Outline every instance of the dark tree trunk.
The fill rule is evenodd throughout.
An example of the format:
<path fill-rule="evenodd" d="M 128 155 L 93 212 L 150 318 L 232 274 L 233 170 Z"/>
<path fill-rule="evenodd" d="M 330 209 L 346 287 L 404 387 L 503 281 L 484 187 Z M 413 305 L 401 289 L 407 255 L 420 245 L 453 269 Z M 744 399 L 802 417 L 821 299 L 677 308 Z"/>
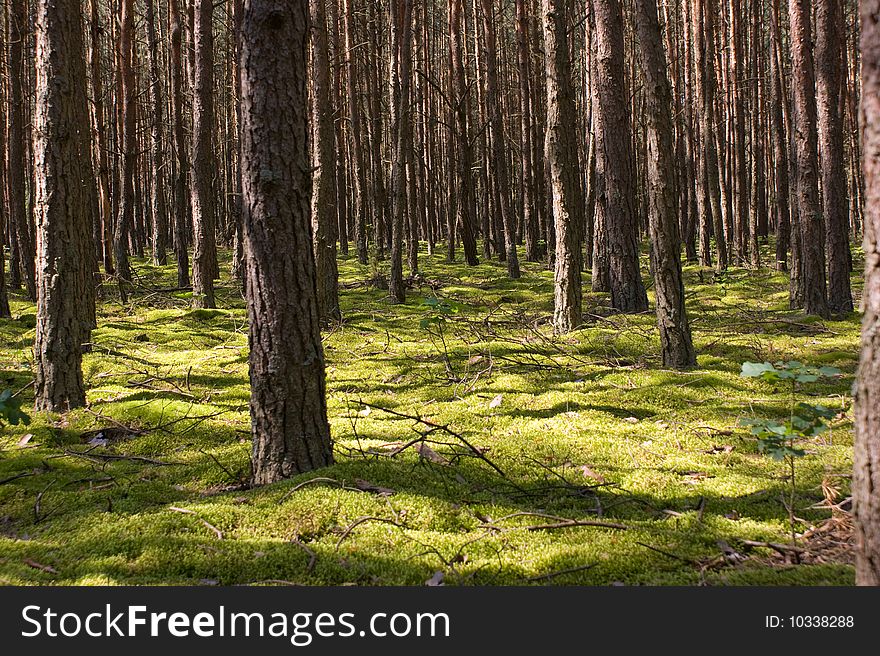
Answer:
<path fill-rule="evenodd" d="M 516 0 L 516 29 L 518 78 L 520 107 L 521 164 L 523 217 L 526 260 L 534 263 L 541 259 L 540 234 L 537 211 L 535 206 L 536 200 L 535 186 L 536 182 L 535 164 L 532 158 L 533 150 L 532 137 L 532 94 L 530 78 L 530 48 L 528 7 L 525 0 Z"/>
<path fill-rule="evenodd" d="M 37 5 L 35 150 L 38 281 L 35 356 L 35 409 L 62 412 L 86 404 L 81 365 L 83 343 L 87 341 L 94 322 L 94 288 L 92 281 L 95 261 L 92 243 L 91 201 L 94 182 L 91 160 L 81 6 L 79 0 L 40 0 Z"/>
<path fill-rule="evenodd" d="M 772 52 L 770 58 L 771 101 L 772 105 L 771 113 L 774 171 L 776 218 L 776 234 L 775 267 L 778 271 L 786 271 L 791 227 L 790 184 L 789 177 L 790 159 L 789 150 L 787 146 L 788 138 L 787 116 L 788 96 L 783 73 L 781 54 L 781 37 L 779 31 L 779 8 L 780 0 L 773 0 L 771 15 Z"/>
<path fill-rule="evenodd" d="M 681 247 L 678 220 L 676 214 L 676 199 L 674 179 L 675 151 L 673 132 L 672 91 L 666 73 L 667 66 L 662 44 L 657 11 L 656 0 L 635 0 L 635 22 L 639 41 L 647 110 L 649 228 L 656 295 L 656 311 L 661 340 L 663 362 L 666 367 L 685 368 L 695 366 L 696 360 L 686 308 L 680 256 Z"/>
<path fill-rule="evenodd" d="M 356 64 L 354 25 L 354 11 L 351 0 L 343 0 L 345 32 L 346 90 L 349 115 L 349 128 L 351 136 L 351 154 L 349 172 L 353 185 L 353 191 L 351 201 L 355 243 L 358 261 L 362 264 L 368 264 L 368 242 L 367 238 L 364 159 L 362 145 L 359 102 L 356 90 L 356 77 L 359 73 Z"/>
<path fill-rule="evenodd" d="M 152 239 L 153 261 L 155 265 L 165 265 L 167 261 L 166 253 L 167 211 L 165 199 L 164 150 L 162 138 L 163 134 L 163 110 L 164 106 L 163 89 L 159 71 L 158 41 L 156 32 L 154 0 L 146 0 L 146 17 L 148 36 L 150 77 L 153 111 L 151 119 L 151 167 L 152 178 L 151 182 L 152 198 Z"/>
<path fill-rule="evenodd" d="M 26 183 L 29 167 L 26 162 L 26 122 L 23 83 L 25 76 L 23 49 L 28 31 L 27 3 L 20 0 L 10 3 L 9 42 L 9 115 L 7 176 L 10 216 L 11 258 L 23 277 L 29 301 L 36 300 L 34 245 L 26 205 Z"/>
<path fill-rule="evenodd" d="M 321 321 L 325 323 L 340 319 L 336 243 L 336 201 L 333 108 L 331 103 L 328 41 L 324 0 L 310 0 L 311 28 L 312 105 L 311 109 L 312 127 L 312 158 L 314 169 L 312 176 L 311 215 L 315 255 L 318 303 Z"/>
<path fill-rule="evenodd" d="M 576 127 L 569 52 L 570 0 L 542 0 L 543 22 L 545 49 L 547 114 L 545 143 L 546 155 L 550 168 L 550 189 L 552 201 L 552 216 L 555 229 L 555 274 L 554 327 L 557 334 L 569 333 L 582 323 L 582 295 L 580 233 L 583 205 L 578 183 L 579 177 L 575 134 Z"/>
<path fill-rule="evenodd" d="M 215 235 L 215 203 L 212 180 L 215 173 L 215 161 L 212 142 L 212 128 L 214 121 L 213 78 L 213 0 L 198 0 L 194 10 L 193 35 L 194 61 L 192 152 L 191 181 L 191 198 L 194 244 L 192 281 L 193 285 L 193 308 L 212 308 L 216 307 L 213 281 L 218 275 Z"/>
<path fill-rule="evenodd" d="M 185 288 L 190 285 L 188 248 L 190 241 L 190 233 L 188 221 L 189 200 L 188 193 L 189 158 L 184 126 L 184 73 L 182 59 L 182 34 L 183 30 L 181 11 L 178 0 L 169 0 L 171 48 L 172 118 L 174 144 L 177 166 L 177 174 L 174 184 L 174 206 L 173 231 L 178 287 Z"/>
<path fill-rule="evenodd" d="M 849 205 L 844 155 L 844 139 L 841 106 L 843 62 L 843 12 L 841 0 L 819 0 L 816 6 L 816 73 L 819 143 L 821 158 L 822 193 L 826 235 L 826 249 L 828 269 L 828 308 L 831 313 L 838 314 L 854 311 L 850 286 Z"/>
<path fill-rule="evenodd" d="M 132 277 L 129 259 L 129 233 L 134 223 L 135 208 L 135 171 L 137 160 L 137 134 L 136 130 L 137 90 L 133 59 L 134 39 L 134 0 L 122 0 L 119 37 L 118 41 L 120 105 L 118 110 L 121 114 L 120 124 L 122 133 L 120 137 L 122 148 L 122 181 L 118 212 L 114 233 L 114 255 L 116 262 L 116 271 L 121 281 L 130 281 Z"/>
<path fill-rule="evenodd" d="M 333 463 L 326 404 L 324 361 L 319 325 L 315 263 L 311 236 L 306 49 L 309 18 L 307 2 L 283 3 L 276 0 L 244 0 L 240 56 L 242 97 L 241 136 L 246 273 L 249 325 L 251 399 L 250 404 L 253 441 L 253 485 L 263 485 Z"/>
<path fill-rule="evenodd" d="M 862 303 L 864 312 L 862 324 L 861 356 L 855 391 L 855 418 L 854 468 L 852 485 L 856 564 L 856 581 L 857 585 L 880 586 L 880 20 L 880 0 L 860 0 L 861 20 L 862 95 L 860 113 L 862 132 L 863 171 L 865 178 L 864 228 L 865 280 Z"/>
<path fill-rule="evenodd" d="M 810 0 L 789 0 L 789 8 L 792 54 L 792 79 L 794 102 L 794 140 L 797 174 L 796 183 L 798 206 L 798 219 L 800 230 L 800 254 L 805 313 L 825 317 L 829 316 L 826 287 L 825 264 L 825 237 L 822 210 L 819 197 L 817 112 L 813 61 L 810 10 Z"/>
<path fill-rule="evenodd" d="M 632 174 L 633 152 L 629 95 L 625 83 L 623 23 L 619 0 L 594 0 L 597 46 L 597 86 L 595 116 L 597 147 L 597 176 L 603 181 L 597 200 L 603 209 L 608 252 L 609 276 L 613 307 L 622 312 L 640 312 L 648 309 L 647 295 L 640 275 L 638 233 L 638 219 L 634 205 L 636 188 Z"/>

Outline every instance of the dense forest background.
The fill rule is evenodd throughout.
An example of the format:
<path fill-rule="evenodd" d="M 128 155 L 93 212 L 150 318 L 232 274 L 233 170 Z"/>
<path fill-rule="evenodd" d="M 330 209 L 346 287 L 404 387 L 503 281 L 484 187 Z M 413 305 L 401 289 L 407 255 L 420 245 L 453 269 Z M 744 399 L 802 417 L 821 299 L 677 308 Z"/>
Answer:
<path fill-rule="evenodd" d="M 825 583 L 880 583 L 877 425 L 875 304 L 872 174 L 869 71 L 871 38 L 854 0 L 447 0 L 225 0 L 4 0 L 0 54 L 0 361 L 8 390 L 0 399 L 5 431 L 0 453 L 0 581 L 254 583 Z M 860 404 L 853 411 L 862 292 L 866 311 Z"/>

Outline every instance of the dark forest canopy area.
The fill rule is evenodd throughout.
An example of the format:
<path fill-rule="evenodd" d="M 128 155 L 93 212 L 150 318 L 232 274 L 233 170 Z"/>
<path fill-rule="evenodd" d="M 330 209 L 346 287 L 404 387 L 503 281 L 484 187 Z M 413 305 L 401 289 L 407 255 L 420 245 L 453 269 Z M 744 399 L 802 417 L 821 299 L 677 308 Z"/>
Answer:
<path fill-rule="evenodd" d="M 0 0 L 0 524 L 0 584 L 725 585 L 879 585 L 880 575 L 880 4 L 877 0 L 225 0 Z"/>

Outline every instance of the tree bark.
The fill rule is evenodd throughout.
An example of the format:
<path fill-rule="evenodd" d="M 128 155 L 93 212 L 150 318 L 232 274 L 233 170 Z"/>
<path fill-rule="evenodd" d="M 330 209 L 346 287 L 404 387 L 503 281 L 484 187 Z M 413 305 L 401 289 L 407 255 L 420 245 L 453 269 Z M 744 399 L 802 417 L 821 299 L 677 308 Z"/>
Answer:
<path fill-rule="evenodd" d="M 164 104 L 160 74 L 154 0 L 146 0 L 146 18 L 148 37 L 150 80 L 152 96 L 151 138 L 151 154 L 152 226 L 152 247 L 153 263 L 161 267 L 167 263 L 166 251 L 167 211 L 165 200 L 165 188 L 163 130 L 163 112 Z"/>
<path fill-rule="evenodd" d="M 829 314 L 826 286 L 825 263 L 825 237 L 821 205 L 819 199 L 817 110 L 812 45 L 812 33 L 809 0 L 789 0 L 789 9 L 792 55 L 792 79 L 794 102 L 794 114 L 793 121 L 797 175 L 796 182 L 800 236 L 800 253 L 805 313 L 828 318 Z"/>
<path fill-rule="evenodd" d="M 819 0 L 816 5 L 816 81 L 823 208 L 825 221 L 826 249 L 828 269 L 828 311 L 835 314 L 849 313 L 854 309 L 850 284 L 849 203 L 845 168 L 843 122 L 841 114 L 841 100 L 844 56 L 843 51 L 843 12 L 841 0 Z"/>
<path fill-rule="evenodd" d="M 623 30 L 623 21 L 619 0 L 594 0 L 597 46 L 597 89 L 595 113 L 597 148 L 597 173 L 603 184 L 597 198 L 603 209 L 607 242 L 610 286 L 613 307 L 622 312 L 640 312 L 648 309 L 647 295 L 640 275 L 638 233 L 638 219 L 633 203 L 636 191 L 632 170 L 634 154 L 632 150 L 632 136 L 629 95 L 625 82 Z"/>
<path fill-rule="evenodd" d="M 338 294 L 338 278 L 336 246 L 336 228 L 337 212 L 336 203 L 333 107 L 331 103 L 328 40 L 324 0 L 310 0 L 311 30 L 312 104 L 311 108 L 312 128 L 312 158 L 314 170 L 312 177 L 311 216 L 316 266 L 318 304 L 322 324 L 341 319 Z"/>
<path fill-rule="evenodd" d="M 192 282 L 193 286 L 192 302 L 195 308 L 216 308 L 213 280 L 219 276 L 215 238 L 215 201 L 212 182 L 216 166 L 213 152 L 212 131 L 214 120 L 213 78 L 214 44 L 212 20 L 213 12 L 213 0 L 196 0 L 193 24 L 194 73 L 191 181 L 191 200 L 194 242 Z"/>
<path fill-rule="evenodd" d="M 673 132 L 672 91 L 666 72 L 667 68 L 658 19 L 656 0 L 635 0 L 635 21 L 639 42 L 647 112 L 649 230 L 652 248 L 651 253 L 655 280 L 656 310 L 661 339 L 663 366 L 686 368 L 697 365 L 686 308 L 681 265 L 681 243 L 677 216 L 674 174 L 675 166 L 675 149 Z"/>
<path fill-rule="evenodd" d="M 862 133 L 863 170 L 865 178 L 864 230 L 865 280 L 862 303 L 864 314 L 862 323 L 861 356 L 855 391 L 855 418 L 854 468 L 852 484 L 856 563 L 856 581 L 857 585 L 880 586 L 880 0 L 860 0 L 861 21 L 862 92 L 860 114 Z"/>
<path fill-rule="evenodd" d="M 184 72 L 182 58 L 182 36 L 183 30 L 179 0 L 169 0 L 171 55 L 172 115 L 174 144 L 177 166 L 177 175 L 174 185 L 174 206 L 173 231 L 178 287 L 185 288 L 190 286 L 188 247 L 190 242 L 190 233 L 188 221 L 188 212 L 190 208 L 188 193 L 189 158 L 184 126 Z"/>
<path fill-rule="evenodd" d="M 324 359 L 320 335 L 315 264 L 311 233 L 306 52 L 308 21 L 308 3 L 273 0 L 244 0 L 240 55 L 242 98 L 241 137 L 247 296 L 248 300 L 253 461 L 252 484 L 266 484 L 333 463 L 326 404 Z"/>
<path fill-rule="evenodd" d="M 91 241 L 92 233 L 90 185 L 94 185 L 91 162 L 81 6 L 79 0 L 40 0 L 37 5 L 35 142 L 37 243 L 37 316 L 35 346 L 35 410 L 62 412 L 86 404 L 81 365 L 83 341 L 87 341 L 94 322 L 94 288 L 92 281 L 95 259 Z"/>
<path fill-rule="evenodd" d="M 582 196 L 580 192 L 575 132 L 576 123 L 575 119 L 569 50 L 570 0 L 542 0 L 543 22 L 545 49 L 547 118 L 546 123 L 545 150 L 550 169 L 550 188 L 552 200 L 552 216 L 555 229 L 555 258 L 554 329 L 557 334 L 567 333 L 579 327 L 582 321 L 582 298 L 580 230 L 583 208 Z"/>

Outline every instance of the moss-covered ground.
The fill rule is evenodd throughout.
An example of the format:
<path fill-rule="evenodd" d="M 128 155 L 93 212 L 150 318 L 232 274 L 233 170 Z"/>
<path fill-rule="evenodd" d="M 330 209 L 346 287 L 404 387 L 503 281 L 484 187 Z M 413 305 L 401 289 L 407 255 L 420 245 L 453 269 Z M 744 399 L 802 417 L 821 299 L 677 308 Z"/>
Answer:
<path fill-rule="evenodd" d="M 781 498 L 789 484 L 787 466 L 760 454 L 740 417 L 785 417 L 790 401 L 786 388 L 738 376 L 742 361 L 795 360 L 839 367 L 842 377 L 797 391 L 841 410 L 832 430 L 807 444 L 808 455 L 797 462 L 795 508 L 798 532 L 826 518 L 822 482 L 846 495 L 851 458 L 850 390 L 857 360 L 858 315 L 825 322 L 788 310 L 787 277 L 774 271 L 734 269 L 719 278 L 708 270 L 686 268 L 686 287 L 700 365 L 680 373 L 662 368 L 654 315 L 622 316 L 609 312 L 607 295 L 585 293 L 586 327 L 561 339 L 551 335 L 552 273 L 536 263 L 524 265 L 523 279 L 509 282 L 504 265 L 489 261 L 471 268 L 423 253 L 406 305 L 389 305 L 386 292 L 367 284 L 373 271 L 346 257 L 339 264 L 343 321 L 324 332 L 329 408 L 337 465 L 262 489 L 247 489 L 249 439 L 246 313 L 241 293 L 225 274 L 219 286 L 217 311 L 191 311 L 186 293 L 160 291 L 175 286 L 174 268 L 137 263 L 138 282 L 125 306 L 108 283 L 84 369 L 90 407 L 61 416 L 34 414 L 31 426 L 4 426 L 0 435 L 0 584 L 246 584 L 255 583 L 423 585 L 431 578 L 449 585 L 634 584 L 852 584 L 853 572 L 848 564 L 768 565 L 767 549 L 746 547 L 741 540 L 787 542 L 789 516 Z M 0 321 L 0 382 L 30 405 L 34 307 L 13 293 L 13 319 Z M 442 315 L 424 299 L 447 301 L 456 311 Z M 728 563 L 718 556 L 727 548 L 747 558 Z M 569 520 L 611 524 L 560 526 Z"/>

